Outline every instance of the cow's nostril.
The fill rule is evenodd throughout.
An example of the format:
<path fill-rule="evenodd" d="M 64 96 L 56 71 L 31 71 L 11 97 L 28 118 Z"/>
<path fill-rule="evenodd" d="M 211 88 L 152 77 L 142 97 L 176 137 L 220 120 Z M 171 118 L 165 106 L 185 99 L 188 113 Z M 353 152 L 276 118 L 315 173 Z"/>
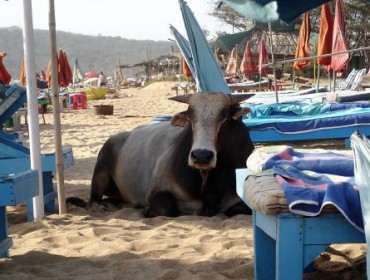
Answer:
<path fill-rule="evenodd" d="M 203 149 L 196 149 L 191 152 L 191 156 L 194 162 L 202 164 L 210 163 L 214 157 L 214 153 L 211 151 Z"/>

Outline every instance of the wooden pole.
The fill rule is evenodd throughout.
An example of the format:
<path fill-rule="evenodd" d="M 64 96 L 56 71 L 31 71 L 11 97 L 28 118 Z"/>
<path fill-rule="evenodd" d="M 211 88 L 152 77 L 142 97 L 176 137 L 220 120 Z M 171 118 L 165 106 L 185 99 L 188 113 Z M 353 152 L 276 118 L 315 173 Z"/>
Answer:
<path fill-rule="evenodd" d="M 57 185 L 58 198 L 59 214 L 61 215 L 66 213 L 66 202 L 64 180 L 64 171 L 63 160 L 62 147 L 61 126 L 60 117 L 59 94 L 58 80 L 57 65 L 57 61 L 56 32 L 55 11 L 54 0 L 49 0 L 49 24 L 50 46 L 51 73 L 52 95 L 53 113 L 54 123 L 55 145 L 55 161 L 56 165 Z"/>
<path fill-rule="evenodd" d="M 274 57 L 273 46 L 273 40 L 271 27 L 271 23 L 269 21 L 268 25 L 269 31 L 270 44 L 271 50 L 272 64 L 273 68 L 274 84 L 275 93 L 276 99 L 276 103 L 279 103 L 279 100 L 277 88 L 276 70 L 276 66 Z"/>

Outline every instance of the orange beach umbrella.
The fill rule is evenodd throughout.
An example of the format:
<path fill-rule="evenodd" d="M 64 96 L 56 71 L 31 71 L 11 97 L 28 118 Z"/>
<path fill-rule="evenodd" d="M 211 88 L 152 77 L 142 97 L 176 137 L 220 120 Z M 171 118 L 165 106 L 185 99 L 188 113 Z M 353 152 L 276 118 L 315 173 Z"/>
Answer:
<path fill-rule="evenodd" d="M 189 78 L 192 77 L 192 74 L 188 65 L 184 57 L 182 55 L 181 57 L 181 61 L 182 73 L 185 77 Z"/>
<path fill-rule="evenodd" d="M 20 70 L 19 79 L 19 83 L 22 85 L 26 85 L 26 71 L 25 60 L 23 57 Z"/>
<path fill-rule="evenodd" d="M 326 3 L 322 5 L 321 9 L 321 13 L 320 26 L 318 43 L 317 50 L 317 54 L 318 56 L 331 53 L 332 52 L 333 28 L 334 18 L 330 10 L 329 4 Z M 330 64 L 331 66 L 331 56 L 321 57 L 317 58 L 317 63 L 324 66 L 329 72 L 331 69 Z"/>
<path fill-rule="evenodd" d="M 307 11 L 304 15 L 304 17 L 300 30 L 297 48 L 296 51 L 295 58 L 301 58 L 308 57 L 309 55 L 309 47 L 310 25 L 310 20 Z M 294 69 L 296 70 L 300 70 L 311 63 L 310 62 L 309 60 L 301 60 L 299 61 L 295 61 L 293 65 Z"/>
<path fill-rule="evenodd" d="M 226 74 L 231 75 L 235 75 L 237 71 L 236 72 L 237 66 L 237 50 L 235 46 L 232 50 L 226 70 Z"/>

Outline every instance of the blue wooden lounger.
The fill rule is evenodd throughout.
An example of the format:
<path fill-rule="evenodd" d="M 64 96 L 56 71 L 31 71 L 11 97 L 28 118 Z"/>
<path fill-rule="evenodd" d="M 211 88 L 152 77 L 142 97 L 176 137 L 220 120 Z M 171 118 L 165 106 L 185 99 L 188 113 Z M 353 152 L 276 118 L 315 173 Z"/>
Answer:
<path fill-rule="evenodd" d="M 320 103 L 308 103 L 292 103 L 272 104 L 252 106 L 251 116 L 243 118 L 243 122 L 249 127 L 251 139 L 255 143 L 268 143 L 331 139 L 344 139 L 346 147 L 349 147 L 349 139 L 352 133 L 358 130 L 365 135 L 370 135 L 370 104 L 366 102 L 362 103 L 342 103 L 338 104 Z"/>
<path fill-rule="evenodd" d="M 323 212 L 320 216 L 310 217 L 291 213 L 286 210 L 278 211 L 281 205 L 270 205 L 271 209 L 276 207 L 274 213 L 268 214 L 254 206 L 257 201 L 252 201 L 247 197 L 245 187 L 245 181 L 248 174 L 248 169 L 239 169 L 236 171 L 237 181 L 237 190 L 238 194 L 243 200 L 253 211 L 254 259 L 254 279 L 259 280 L 269 280 L 273 279 L 288 280 L 292 280 L 303 279 L 303 274 L 306 270 L 310 271 L 313 260 L 323 251 L 332 244 L 353 243 L 365 243 L 365 235 L 354 227 L 346 220 L 342 214 L 333 211 Z"/>
<path fill-rule="evenodd" d="M 0 174 L 12 174 L 20 172 L 24 172 L 30 169 L 30 150 L 18 142 L 16 135 L 0 131 Z M 0 102 L 0 130 L 6 120 L 10 118 L 27 101 L 26 88 L 18 84 L 14 84 L 6 88 L 5 94 L 6 98 Z M 56 212 L 55 201 L 56 193 L 53 187 L 53 173 L 56 169 L 55 164 L 55 154 L 45 154 L 41 156 L 42 165 L 43 187 L 45 211 Z M 70 168 L 74 163 L 72 149 L 66 147 L 63 151 L 64 168 Z M 33 210 L 32 199 L 27 199 L 27 216 L 29 221 L 33 221 Z"/>
<path fill-rule="evenodd" d="M 7 219 L 6 210 L 6 206 L 14 206 L 25 202 L 26 201 L 31 199 L 39 194 L 38 181 L 38 172 L 35 170 L 26 170 L 16 174 L 4 175 L 0 175 L 0 258 L 4 258 L 9 257 L 9 249 L 12 245 L 12 239 L 8 235 Z"/>
<path fill-rule="evenodd" d="M 24 171 L 30 169 L 30 150 L 26 147 L 20 144 L 5 138 L 0 132 L 0 174 L 11 174 Z M 41 154 L 42 168 L 43 186 L 45 211 L 56 212 L 55 201 L 56 193 L 53 186 L 53 171 L 55 171 L 55 154 Z M 73 166 L 74 162 L 72 150 L 71 148 L 63 148 L 63 165 L 65 169 Z M 33 221 L 33 207 L 32 200 L 27 200 L 27 216 L 29 221 Z"/>

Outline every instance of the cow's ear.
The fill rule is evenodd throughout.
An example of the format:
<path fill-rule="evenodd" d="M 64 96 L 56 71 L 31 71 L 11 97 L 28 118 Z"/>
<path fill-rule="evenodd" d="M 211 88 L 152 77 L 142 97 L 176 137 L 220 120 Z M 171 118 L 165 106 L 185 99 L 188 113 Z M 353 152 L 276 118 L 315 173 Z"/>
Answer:
<path fill-rule="evenodd" d="M 188 121 L 186 116 L 186 112 L 181 112 L 174 115 L 171 120 L 171 125 L 176 126 L 183 126 L 183 127 L 187 125 Z"/>
<path fill-rule="evenodd" d="M 232 118 L 236 120 L 242 116 L 251 112 L 251 109 L 248 107 L 244 107 L 242 108 L 238 108 L 238 109 L 232 117 Z"/>

